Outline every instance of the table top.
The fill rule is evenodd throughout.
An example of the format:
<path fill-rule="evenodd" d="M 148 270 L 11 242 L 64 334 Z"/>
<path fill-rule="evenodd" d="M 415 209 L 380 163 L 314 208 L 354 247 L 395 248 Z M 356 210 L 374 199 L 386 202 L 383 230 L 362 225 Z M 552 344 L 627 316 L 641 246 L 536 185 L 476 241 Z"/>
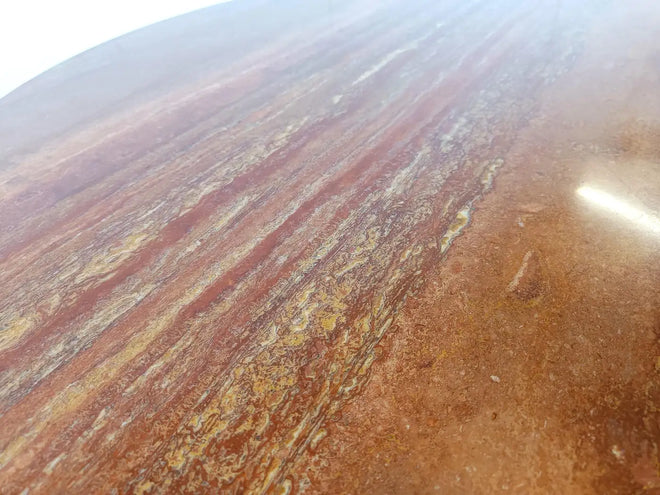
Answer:
<path fill-rule="evenodd" d="M 57 66 L 0 100 L 0 493 L 626 493 L 660 489 L 658 450 L 660 425 L 660 9 L 655 2 L 559 1 L 301 1 L 236 0 L 148 27 L 99 46 Z"/>

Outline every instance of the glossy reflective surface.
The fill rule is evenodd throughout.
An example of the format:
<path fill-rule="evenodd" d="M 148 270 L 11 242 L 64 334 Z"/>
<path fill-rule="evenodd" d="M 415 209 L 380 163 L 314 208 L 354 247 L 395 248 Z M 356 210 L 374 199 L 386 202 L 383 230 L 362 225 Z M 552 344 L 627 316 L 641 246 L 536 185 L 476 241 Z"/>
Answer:
<path fill-rule="evenodd" d="M 128 52 L 101 47 L 1 101 L 0 240 L 0 484 L 7 493 L 652 493 L 659 488 L 660 328 L 660 9 L 652 2 L 510 2 L 282 2 L 233 2 L 203 17 L 193 15 L 118 41 Z"/>

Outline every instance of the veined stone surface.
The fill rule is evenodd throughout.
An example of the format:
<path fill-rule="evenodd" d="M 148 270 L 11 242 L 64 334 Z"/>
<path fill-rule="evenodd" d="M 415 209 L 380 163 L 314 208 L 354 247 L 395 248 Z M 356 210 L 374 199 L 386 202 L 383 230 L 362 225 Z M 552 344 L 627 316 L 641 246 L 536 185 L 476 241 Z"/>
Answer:
<path fill-rule="evenodd" d="M 653 2 L 569 1 L 335 1 L 323 2 L 238 0 L 146 28 L 93 49 L 49 71 L 0 100 L 0 493 L 654 493 L 659 492 L 660 320 L 660 8 Z"/>

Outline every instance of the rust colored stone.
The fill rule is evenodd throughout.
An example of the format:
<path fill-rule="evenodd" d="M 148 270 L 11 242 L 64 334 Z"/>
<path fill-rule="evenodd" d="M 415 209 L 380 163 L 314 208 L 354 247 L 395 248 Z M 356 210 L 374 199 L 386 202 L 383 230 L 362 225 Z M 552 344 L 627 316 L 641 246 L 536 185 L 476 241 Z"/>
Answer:
<path fill-rule="evenodd" d="M 399 1 L 324 2 L 237 0 L 134 32 L 72 59 L 0 100 L 0 494 L 100 493 L 387 493 L 395 494 L 534 493 L 660 493 L 660 69 L 660 9 L 652 2 Z"/>

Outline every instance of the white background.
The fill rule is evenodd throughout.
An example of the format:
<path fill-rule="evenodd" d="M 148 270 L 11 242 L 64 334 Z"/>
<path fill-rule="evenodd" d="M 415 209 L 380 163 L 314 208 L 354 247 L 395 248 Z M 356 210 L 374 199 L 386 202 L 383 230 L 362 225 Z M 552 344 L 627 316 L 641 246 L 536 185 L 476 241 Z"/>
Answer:
<path fill-rule="evenodd" d="M 55 65 L 79 53 L 106 41 L 144 26 L 194 10 L 228 0 L 0 0 L 0 98 L 22 84 Z"/>

